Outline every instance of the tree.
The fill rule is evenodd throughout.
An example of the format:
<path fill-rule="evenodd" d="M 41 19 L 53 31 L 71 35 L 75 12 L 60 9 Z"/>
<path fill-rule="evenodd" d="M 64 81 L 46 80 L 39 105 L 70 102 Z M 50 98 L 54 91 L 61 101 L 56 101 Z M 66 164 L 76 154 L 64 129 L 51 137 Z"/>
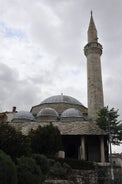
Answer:
<path fill-rule="evenodd" d="M 31 139 L 31 145 L 33 153 L 38 153 L 43 154 L 49 156 L 54 156 L 61 148 L 61 137 L 60 132 L 57 127 L 56 127 L 51 124 L 50 125 L 44 126 L 45 127 L 39 126 L 36 130 L 32 130 L 29 134 L 29 135 Z"/>
<path fill-rule="evenodd" d="M 17 176 L 16 167 L 14 163 L 10 157 L 1 150 L 0 151 L 0 184 L 17 184 Z"/>
<path fill-rule="evenodd" d="M 24 135 L 20 132 L 18 131 L 13 127 L 7 124 L 1 124 L 0 127 L 0 149 L 1 149 L 8 154 L 13 158 L 20 157 L 22 155 L 28 155 L 31 151 L 30 145 L 30 141 L 28 137 Z"/>
<path fill-rule="evenodd" d="M 37 154 L 33 154 L 32 157 L 36 162 L 36 163 L 40 168 L 42 172 L 42 181 L 43 181 L 48 177 L 49 167 L 49 162 L 46 156 L 44 155 Z"/>
<path fill-rule="evenodd" d="M 118 110 L 116 110 L 113 108 L 112 108 L 109 110 L 108 106 L 103 108 L 98 112 L 98 116 L 96 120 L 99 127 L 109 133 L 110 136 L 111 134 L 111 142 L 114 144 L 120 144 L 122 140 L 122 121 L 118 120 L 119 115 L 118 114 Z"/>
<path fill-rule="evenodd" d="M 54 178 L 63 179 L 68 179 L 69 175 L 71 175 L 72 171 L 72 169 L 68 164 L 64 163 L 61 164 L 61 163 L 57 161 L 58 162 L 53 163 L 55 164 L 50 167 L 49 175 L 50 177 L 56 179 Z"/>
<path fill-rule="evenodd" d="M 49 169 L 49 163 L 48 158 L 44 155 L 37 154 L 33 154 L 32 157 L 36 162 L 38 166 L 39 165 L 41 170 L 44 175 L 46 175 L 48 173 Z"/>
<path fill-rule="evenodd" d="M 42 180 L 42 173 L 40 168 L 36 163 L 34 159 L 27 157 L 21 156 L 23 157 L 18 158 L 17 161 L 17 168 L 18 180 L 18 184 L 40 184 Z"/>

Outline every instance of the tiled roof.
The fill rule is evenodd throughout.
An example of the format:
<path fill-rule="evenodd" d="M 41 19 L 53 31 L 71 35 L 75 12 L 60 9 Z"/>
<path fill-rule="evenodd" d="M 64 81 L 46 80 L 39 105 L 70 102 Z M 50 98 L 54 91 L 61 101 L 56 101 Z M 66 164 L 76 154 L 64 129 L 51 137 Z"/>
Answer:
<path fill-rule="evenodd" d="M 84 122 L 78 122 L 62 123 L 52 123 L 58 127 L 62 135 L 96 135 L 107 134 L 102 130 L 94 123 L 93 123 L 86 121 L 82 121 Z"/>
<path fill-rule="evenodd" d="M 106 135 L 106 132 L 99 128 L 95 123 L 87 121 L 83 121 L 79 122 L 55 122 L 51 123 L 55 126 L 57 126 L 60 131 L 61 135 Z M 32 129 L 36 129 L 39 125 L 44 126 L 51 124 L 46 122 L 42 123 L 41 121 L 41 123 L 37 122 L 29 122 L 27 123 L 19 123 L 19 125 L 15 123 L 13 123 L 14 127 L 19 126 L 19 127 L 22 131 L 25 135 L 26 134 Z"/>

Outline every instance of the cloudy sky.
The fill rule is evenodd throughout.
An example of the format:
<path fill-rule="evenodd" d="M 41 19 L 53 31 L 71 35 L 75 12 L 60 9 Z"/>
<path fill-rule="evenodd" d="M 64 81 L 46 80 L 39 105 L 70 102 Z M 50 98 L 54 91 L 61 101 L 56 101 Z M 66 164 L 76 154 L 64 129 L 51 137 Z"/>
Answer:
<path fill-rule="evenodd" d="M 17 106 L 17 110 L 30 110 L 33 105 L 36 105 L 49 96 L 61 94 L 68 95 L 74 97 L 80 101 L 87 107 L 87 88 L 86 59 L 83 52 L 83 48 L 87 42 L 87 32 L 90 16 L 90 11 L 93 10 L 93 14 L 98 33 L 99 41 L 103 46 L 102 65 L 102 69 L 105 105 L 107 105 L 111 108 L 119 109 L 120 118 L 122 119 L 122 97 L 121 99 L 122 87 L 122 25 L 121 21 L 122 17 L 122 0 L 104 0 L 100 1 L 96 0 L 4 0 L 0 0 L 0 90 L 0 112 L 5 111 L 11 111 L 12 106 Z M 119 151 L 122 150 L 119 146 Z"/>

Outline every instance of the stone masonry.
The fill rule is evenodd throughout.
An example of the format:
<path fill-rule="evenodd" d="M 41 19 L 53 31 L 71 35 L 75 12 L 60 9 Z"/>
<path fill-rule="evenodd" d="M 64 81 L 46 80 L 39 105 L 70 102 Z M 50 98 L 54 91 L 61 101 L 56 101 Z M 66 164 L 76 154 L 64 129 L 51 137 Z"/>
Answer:
<path fill-rule="evenodd" d="M 84 48 L 84 53 L 87 58 L 87 78 L 88 96 L 88 115 L 89 119 L 91 119 L 95 120 L 96 118 L 97 112 L 104 106 L 103 97 L 102 77 L 101 74 L 101 62 L 100 57 L 102 53 L 102 45 L 96 41 L 98 40 L 97 36 L 97 32 L 92 15 L 91 13 L 91 17 L 88 32 L 88 43 Z"/>

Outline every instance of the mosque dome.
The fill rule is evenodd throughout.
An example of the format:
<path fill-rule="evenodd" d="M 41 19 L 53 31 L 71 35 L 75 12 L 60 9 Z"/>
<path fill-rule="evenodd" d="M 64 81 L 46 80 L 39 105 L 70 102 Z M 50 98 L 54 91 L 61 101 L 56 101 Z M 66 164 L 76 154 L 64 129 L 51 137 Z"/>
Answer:
<path fill-rule="evenodd" d="M 34 120 L 34 117 L 30 112 L 26 111 L 20 111 L 16 113 L 15 114 L 15 115 L 13 119 L 15 120 L 16 119 L 21 119 L 30 120 Z"/>
<path fill-rule="evenodd" d="M 64 103 L 69 104 L 82 105 L 78 100 L 70 96 L 67 96 L 62 94 L 60 95 L 52 96 L 47 98 L 41 102 L 41 104 L 45 104 L 56 103 Z"/>
<path fill-rule="evenodd" d="M 58 114 L 55 109 L 51 108 L 45 108 L 41 110 L 37 113 L 37 117 L 44 116 L 52 116 L 57 117 L 58 115 Z"/>
<path fill-rule="evenodd" d="M 56 121 L 58 117 L 58 114 L 55 109 L 47 107 L 42 109 L 37 113 L 36 118 L 36 120 L 40 122 L 41 121 L 47 122 L 50 121 Z"/>
<path fill-rule="evenodd" d="M 61 94 L 62 95 L 57 95 L 49 97 L 44 100 L 38 105 L 32 107 L 30 112 L 35 116 L 33 117 L 37 117 L 38 112 L 39 114 L 43 112 L 39 112 L 43 109 L 47 108 L 51 108 L 57 112 L 59 116 L 67 109 L 72 108 L 78 109 L 83 115 L 86 114 L 87 114 L 87 108 L 80 102 L 76 99 L 70 96 L 68 96 Z M 47 112 L 45 112 L 45 110 L 43 111 L 47 114 Z"/>
<path fill-rule="evenodd" d="M 63 112 L 61 116 L 62 118 L 67 117 L 83 117 L 81 112 L 77 109 L 73 108 L 68 108 L 70 109 L 67 109 Z"/>

